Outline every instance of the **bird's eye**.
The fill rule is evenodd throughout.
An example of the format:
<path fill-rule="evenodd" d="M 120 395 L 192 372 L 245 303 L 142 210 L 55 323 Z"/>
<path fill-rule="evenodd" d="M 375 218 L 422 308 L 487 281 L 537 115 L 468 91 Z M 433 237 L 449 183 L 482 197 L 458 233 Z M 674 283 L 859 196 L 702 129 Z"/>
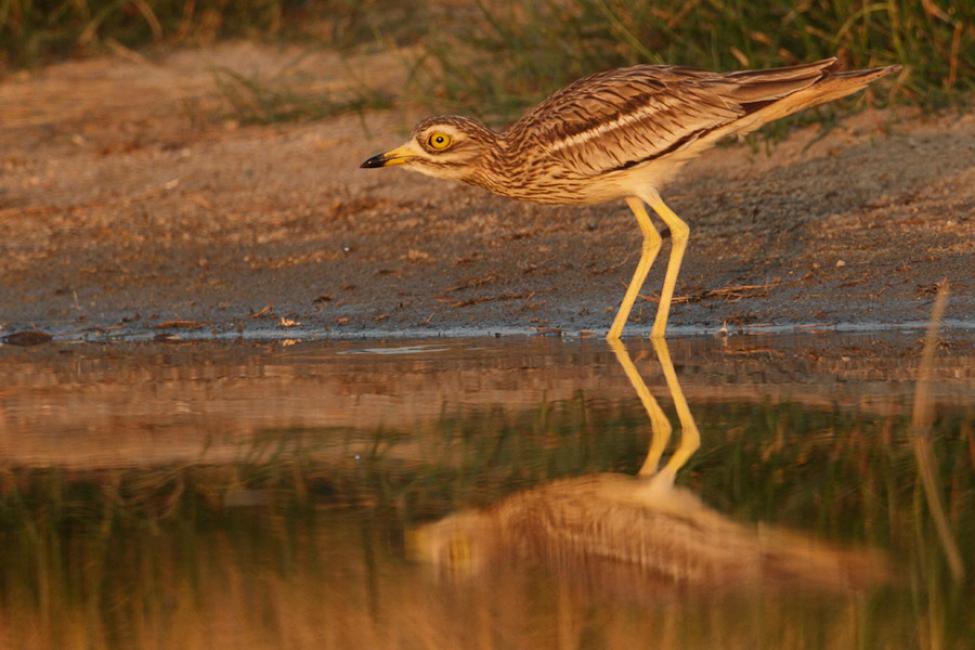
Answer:
<path fill-rule="evenodd" d="M 451 143 L 451 138 L 447 134 L 440 132 L 434 132 L 428 137 L 427 144 L 432 148 L 438 150 L 446 149 Z"/>

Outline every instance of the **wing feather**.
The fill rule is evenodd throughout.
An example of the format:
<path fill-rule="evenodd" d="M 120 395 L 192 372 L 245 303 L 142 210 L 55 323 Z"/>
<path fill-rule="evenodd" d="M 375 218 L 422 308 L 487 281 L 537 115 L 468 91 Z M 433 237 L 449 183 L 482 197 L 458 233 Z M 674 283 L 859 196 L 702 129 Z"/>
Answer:
<path fill-rule="evenodd" d="M 673 66 L 643 65 L 598 73 L 576 81 L 548 98 L 505 131 L 505 139 L 519 147 L 527 147 L 553 162 L 561 162 L 579 176 L 592 176 L 633 167 L 686 147 L 713 132 L 720 131 L 752 112 L 821 80 L 835 64 L 835 58 L 809 64 L 785 68 L 724 74 Z"/>

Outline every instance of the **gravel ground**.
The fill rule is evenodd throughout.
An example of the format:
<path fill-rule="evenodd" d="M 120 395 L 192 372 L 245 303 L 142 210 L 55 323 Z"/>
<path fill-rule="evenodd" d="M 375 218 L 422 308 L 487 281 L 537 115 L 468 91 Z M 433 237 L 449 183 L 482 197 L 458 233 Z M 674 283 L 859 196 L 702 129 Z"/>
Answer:
<path fill-rule="evenodd" d="M 271 74 L 294 58 L 294 50 L 231 42 L 208 49 L 180 51 L 149 62 L 134 54 L 62 64 L 0 81 L 0 333 L 37 328 L 64 338 L 234 335 L 337 337 L 509 332 L 606 331 L 639 255 L 639 233 L 623 202 L 586 208 L 533 206 L 398 170 L 359 170 L 361 159 L 400 143 L 416 114 L 382 110 L 315 122 L 246 126 L 228 118 L 213 77 L 214 66 L 226 66 L 247 74 Z M 663 195 L 692 226 L 691 238 L 671 318 L 674 334 L 716 329 L 873 328 L 923 321 L 930 310 L 935 283 L 947 277 L 953 289 L 948 324 L 975 327 L 975 111 L 940 116 L 862 111 L 823 135 L 817 127 L 803 128 L 767 152 L 744 144 L 718 148 L 693 164 Z M 328 53 L 302 60 L 323 88 L 342 88 L 351 69 L 394 84 L 400 73 L 394 52 L 345 62 Z M 654 268 L 627 332 L 632 335 L 648 332 L 664 265 Z"/>

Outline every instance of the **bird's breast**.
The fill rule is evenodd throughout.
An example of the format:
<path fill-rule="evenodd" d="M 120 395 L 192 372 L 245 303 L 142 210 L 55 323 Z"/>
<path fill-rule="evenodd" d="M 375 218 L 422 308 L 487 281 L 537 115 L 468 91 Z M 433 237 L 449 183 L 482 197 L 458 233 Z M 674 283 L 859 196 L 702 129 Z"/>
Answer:
<path fill-rule="evenodd" d="M 562 160 L 549 156 L 520 155 L 490 160 L 469 181 L 496 194 L 518 200 L 546 204 L 588 204 L 604 202 L 622 196 L 612 183 L 601 182 L 597 179 L 589 178 L 568 166 Z"/>

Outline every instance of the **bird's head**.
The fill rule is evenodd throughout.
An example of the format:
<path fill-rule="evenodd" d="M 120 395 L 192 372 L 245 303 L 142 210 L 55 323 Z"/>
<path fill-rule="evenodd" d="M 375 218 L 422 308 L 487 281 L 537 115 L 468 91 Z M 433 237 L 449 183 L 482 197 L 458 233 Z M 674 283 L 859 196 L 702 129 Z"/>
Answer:
<path fill-rule="evenodd" d="M 454 514 L 439 521 L 427 524 L 413 530 L 406 536 L 408 553 L 411 558 L 426 563 L 440 575 L 446 578 L 458 579 L 475 576 L 485 569 L 495 551 L 496 534 L 491 515 L 477 511 L 468 511 Z"/>
<path fill-rule="evenodd" d="M 362 163 L 361 168 L 375 168 L 399 165 L 430 176 L 468 181 L 475 177 L 482 158 L 497 143 L 498 135 L 475 119 L 457 116 L 438 116 L 425 119 L 414 128 L 409 140 L 399 147 L 372 157 Z"/>

